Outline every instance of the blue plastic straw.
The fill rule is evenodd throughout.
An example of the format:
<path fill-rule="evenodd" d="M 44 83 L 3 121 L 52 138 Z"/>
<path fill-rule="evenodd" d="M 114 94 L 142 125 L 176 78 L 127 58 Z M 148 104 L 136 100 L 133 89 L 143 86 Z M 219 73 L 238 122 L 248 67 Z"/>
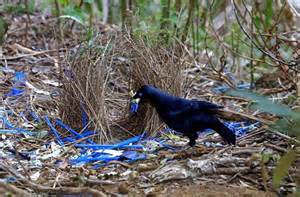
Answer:
<path fill-rule="evenodd" d="M 46 123 L 50 128 L 53 133 L 56 137 L 58 142 L 61 146 L 64 146 L 64 144 L 60 137 L 58 132 L 54 127 L 47 116 L 44 116 L 44 119 Z"/>
<path fill-rule="evenodd" d="M 12 87 L 8 93 L 5 95 L 10 97 L 15 96 L 13 97 L 21 96 L 23 94 L 24 90 L 14 87 Z"/>
<path fill-rule="evenodd" d="M 30 115 L 31 115 L 35 122 L 41 122 L 41 120 L 39 116 L 33 111 L 30 111 Z"/>
<path fill-rule="evenodd" d="M 139 141 L 141 136 L 139 135 L 140 136 L 136 136 L 123 141 L 114 145 L 118 146 L 116 147 L 122 147 L 120 146 L 131 144 L 129 143 L 134 143 Z"/>
<path fill-rule="evenodd" d="M 20 133 L 25 134 L 32 136 L 33 135 L 31 131 L 28 131 L 24 129 L 20 128 L 17 127 L 12 124 L 4 117 L 0 117 L 1 120 L 2 118 L 2 121 L 5 127 L 6 127 L 10 129 L 16 130 Z"/>
<path fill-rule="evenodd" d="M 77 132 L 71 128 L 67 125 L 63 123 L 60 119 L 56 119 L 56 123 L 64 129 L 65 129 L 74 135 L 78 138 L 81 139 L 85 137 L 86 136 L 84 136 L 81 134 Z M 94 142 L 92 141 L 93 140 L 87 139 L 88 142 L 92 144 L 94 144 Z"/>
<path fill-rule="evenodd" d="M 136 113 L 138 111 L 139 105 L 138 103 L 132 102 L 131 101 L 130 107 L 130 111 Z"/>
<path fill-rule="evenodd" d="M 115 156 L 103 155 L 96 157 L 90 157 L 89 155 L 87 156 L 82 156 L 76 159 L 71 160 L 72 165 L 73 164 L 80 163 L 86 163 L 98 161 L 102 161 L 106 162 L 114 160 L 116 160 L 120 159 L 120 156 Z"/>
<path fill-rule="evenodd" d="M 0 129 L 0 134 L 22 134 L 22 132 L 17 131 L 19 130 L 11 129 Z"/>
<path fill-rule="evenodd" d="M 15 72 L 14 82 L 16 83 L 20 83 L 25 84 L 26 80 L 26 76 L 24 72 L 20 71 L 16 71 L 18 72 Z"/>
<path fill-rule="evenodd" d="M 142 149 L 145 147 L 141 145 L 120 145 L 122 146 L 114 145 L 109 145 L 93 144 L 76 144 L 75 147 L 80 148 L 88 148 L 97 150 L 98 149 L 102 150 L 107 149 L 121 149 L 119 148 L 126 149 Z"/>

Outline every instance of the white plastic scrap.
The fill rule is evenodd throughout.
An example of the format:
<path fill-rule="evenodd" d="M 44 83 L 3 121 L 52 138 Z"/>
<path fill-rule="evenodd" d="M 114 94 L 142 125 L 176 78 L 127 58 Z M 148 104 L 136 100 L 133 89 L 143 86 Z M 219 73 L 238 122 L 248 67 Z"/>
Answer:
<path fill-rule="evenodd" d="M 154 140 L 148 140 L 144 146 L 145 151 L 147 151 L 151 152 L 161 147 L 161 144 L 158 142 Z"/>
<path fill-rule="evenodd" d="M 50 92 L 42 90 L 39 89 L 35 87 L 27 81 L 25 82 L 28 87 L 28 88 L 32 89 L 35 93 L 42 94 L 49 96 L 50 96 Z"/>
<path fill-rule="evenodd" d="M 30 176 L 30 177 L 32 181 L 37 181 L 40 176 L 40 172 L 38 171 L 34 173 Z"/>
<path fill-rule="evenodd" d="M 191 175 L 190 171 L 185 168 L 184 165 L 177 163 L 173 163 L 169 164 L 157 169 L 151 173 L 150 178 L 154 181 L 158 183 L 169 180 L 172 180 L 185 179 L 191 176 Z"/>
<path fill-rule="evenodd" d="M 54 142 L 51 142 L 50 145 L 51 153 L 42 155 L 41 156 L 37 155 L 37 159 L 46 160 L 50 158 L 54 158 L 59 156 L 62 153 L 63 149 L 62 147 L 58 145 Z"/>
<path fill-rule="evenodd" d="M 188 159 L 187 164 L 188 167 L 192 170 L 196 170 L 198 173 L 203 174 L 212 174 L 216 171 L 215 164 L 211 159 L 207 159 L 195 161 L 191 159 Z"/>

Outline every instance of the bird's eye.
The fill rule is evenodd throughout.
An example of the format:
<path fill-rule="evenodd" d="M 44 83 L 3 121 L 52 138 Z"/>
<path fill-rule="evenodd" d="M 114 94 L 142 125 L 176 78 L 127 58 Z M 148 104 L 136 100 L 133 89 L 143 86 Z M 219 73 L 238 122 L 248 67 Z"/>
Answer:
<path fill-rule="evenodd" d="M 142 97 L 144 95 L 142 93 L 138 93 L 138 97 Z"/>

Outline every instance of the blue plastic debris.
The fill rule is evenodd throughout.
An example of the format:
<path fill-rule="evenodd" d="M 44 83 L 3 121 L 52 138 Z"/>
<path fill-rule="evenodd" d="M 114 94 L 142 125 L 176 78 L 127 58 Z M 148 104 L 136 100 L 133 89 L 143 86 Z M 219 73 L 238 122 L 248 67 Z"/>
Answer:
<path fill-rule="evenodd" d="M 56 119 L 56 123 L 61 127 L 64 129 L 65 129 L 71 133 L 75 136 L 76 136 L 76 139 L 81 139 L 85 137 L 86 136 L 84 136 L 81 134 L 80 134 L 71 128 L 67 125 L 63 123 L 60 119 Z M 88 142 L 93 144 L 94 143 L 91 139 L 87 139 L 87 143 Z M 74 141 L 76 141 L 75 139 Z"/>
<path fill-rule="evenodd" d="M 114 160 L 119 160 L 120 158 L 120 156 L 115 156 L 105 154 L 95 157 L 92 156 L 94 155 L 87 155 L 81 156 L 76 159 L 73 159 L 69 162 L 74 165 L 79 164 L 85 164 L 90 162 L 94 162 L 98 161 L 97 162 L 101 161 L 104 162 L 108 162 Z"/>
<path fill-rule="evenodd" d="M 19 130 L 11 129 L 0 129 L 0 134 L 21 134 L 21 132 L 17 131 Z"/>
<path fill-rule="evenodd" d="M 139 141 L 141 137 L 140 134 L 139 136 L 135 136 L 126 140 L 123 141 L 116 144 L 117 147 L 119 147 L 130 144 L 130 143 L 134 143 Z"/>
<path fill-rule="evenodd" d="M 115 144 L 110 145 L 96 144 L 76 144 L 75 147 L 80 148 L 86 148 L 98 150 L 99 149 L 122 149 L 120 148 L 125 149 L 143 149 L 144 147 L 145 146 L 139 145 L 124 145 L 118 146 L 117 144 L 113 145 Z"/>
<path fill-rule="evenodd" d="M 15 126 L 11 123 L 4 117 L 0 117 L 0 120 L 2 120 L 4 127 L 5 128 L 11 129 L 11 131 L 14 135 L 16 133 L 15 130 L 19 132 L 19 134 L 26 134 L 31 136 L 33 135 L 32 132 L 26 130 L 21 128 L 19 128 Z"/>
<path fill-rule="evenodd" d="M 47 116 L 44 116 L 44 119 L 46 123 L 49 127 L 53 133 L 56 137 L 58 142 L 61 146 L 64 146 L 64 144 L 60 137 L 58 132 L 54 127 Z"/>
<path fill-rule="evenodd" d="M 212 92 L 219 93 L 223 93 L 229 90 L 230 89 L 232 88 L 227 85 L 223 85 L 212 89 L 214 91 Z M 240 84 L 236 86 L 236 89 L 240 90 L 243 89 L 250 89 L 250 85 L 251 87 L 250 83 L 246 83 L 244 84 Z"/>
<path fill-rule="evenodd" d="M 32 118 L 33 118 L 35 122 L 41 122 L 41 120 L 39 116 L 33 111 L 30 111 L 30 114 Z"/>
<path fill-rule="evenodd" d="M 136 113 L 138 111 L 139 105 L 139 104 L 135 102 L 131 102 L 130 106 L 130 110 L 132 113 Z"/>
<path fill-rule="evenodd" d="M 21 96 L 25 90 L 20 89 L 15 87 L 11 88 L 10 90 L 6 95 L 6 96 L 10 96 L 11 98 L 11 96 L 18 97 L 16 96 Z"/>
<path fill-rule="evenodd" d="M 258 122 L 252 123 L 252 124 L 248 122 L 224 122 L 225 125 L 234 132 L 237 137 L 240 137 L 253 130 L 259 127 L 260 125 L 260 123 Z"/>
<path fill-rule="evenodd" d="M 132 161 L 141 160 L 147 159 L 147 156 L 145 154 L 136 152 L 137 151 L 126 151 L 122 154 L 122 158 L 123 157 L 128 160 L 132 162 Z"/>
<path fill-rule="evenodd" d="M 13 82 L 19 85 L 25 85 L 26 81 L 26 74 L 24 72 L 18 71 L 16 73 L 15 71 L 15 76 L 13 81 L 15 81 Z"/>
<path fill-rule="evenodd" d="M 94 135 L 98 132 L 96 131 L 86 131 L 80 134 L 85 137 L 89 136 Z"/>

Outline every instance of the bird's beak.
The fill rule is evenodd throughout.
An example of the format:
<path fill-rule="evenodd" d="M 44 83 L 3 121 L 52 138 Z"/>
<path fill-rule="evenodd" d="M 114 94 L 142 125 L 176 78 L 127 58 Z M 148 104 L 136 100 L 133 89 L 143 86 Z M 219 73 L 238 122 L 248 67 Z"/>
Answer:
<path fill-rule="evenodd" d="M 132 89 L 129 93 L 130 96 L 133 97 L 134 97 L 136 93 L 135 92 L 134 93 Z"/>
<path fill-rule="evenodd" d="M 140 102 L 140 98 L 135 98 L 137 99 L 132 99 L 131 102 L 134 103 L 138 104 Z M 131 90 L 129 93 L 129 94 L 132 98 L 137 94 Z"/>

